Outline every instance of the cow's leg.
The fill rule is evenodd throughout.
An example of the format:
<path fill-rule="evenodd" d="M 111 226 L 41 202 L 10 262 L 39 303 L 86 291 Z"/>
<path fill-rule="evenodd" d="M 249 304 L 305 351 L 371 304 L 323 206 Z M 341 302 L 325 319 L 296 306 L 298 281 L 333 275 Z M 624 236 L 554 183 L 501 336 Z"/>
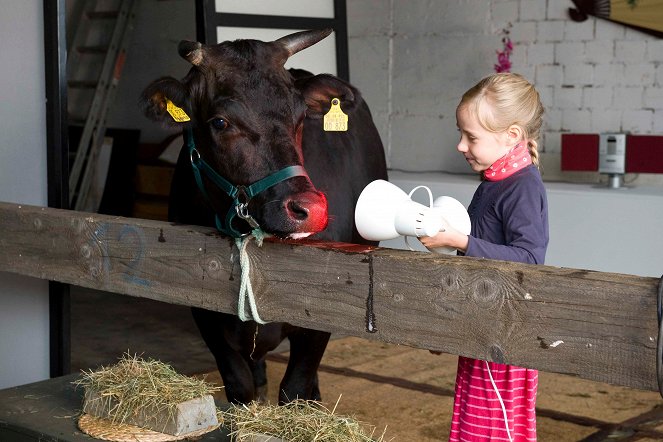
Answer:
<path fill-rule="evenodd" d="M 301 329 L 288 336 L 290 343 L 290 356 L 286 372 L 280 386 L 279 397 L 279 403 L 283 404 L 297 399 L 316 400 L 321 400 L 318 382 L 317 371 L 330 337 L 330 333 L 306 329 Z"/>
<path fill-rule="evenodd" d="M 215 359 L 224 384 L 224 388 L 228 401 L 235 403 L 248 403 L 256 398 L 253 374 L 254 369 L 245 359 L 240 352 L 232 348 L 227 342 L 223 326 L 228 320 L 232 320 L 232 316 L 197 308 L 192 308 L 193 317 L 205 342 L 212 353 Z"/>
<path fill-rule="evenodd" d="M 268 388 L 265 357 L 255 362 L 249 361 L 253 377 L 255 393 L 255 398 L 258 402 L 265 403 L 267 402 Z"/>

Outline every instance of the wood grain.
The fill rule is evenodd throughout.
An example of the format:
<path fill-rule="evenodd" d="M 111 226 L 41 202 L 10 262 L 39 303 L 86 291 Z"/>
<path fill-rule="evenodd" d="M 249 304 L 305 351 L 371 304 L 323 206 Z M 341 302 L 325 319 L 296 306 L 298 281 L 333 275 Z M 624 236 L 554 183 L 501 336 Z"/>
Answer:
<path fill-rule="evenodd" d="M 657 390 L 655 353 L 658 333 L 656 306 L 657 278 L 543 266 L 352 245 L 269 239 L 260 248 L 252 240 L 247 248 L 251 265 L 251 279 L 260 317 L 269 321 L 286 321 L 300 326 L 578 376 L 587 379 L 648 390 Z M 0 270 L 123 294 L 236 314 L 241 271 L 234 241 L 209 228 L 12 204 L 0 203 Z"/>

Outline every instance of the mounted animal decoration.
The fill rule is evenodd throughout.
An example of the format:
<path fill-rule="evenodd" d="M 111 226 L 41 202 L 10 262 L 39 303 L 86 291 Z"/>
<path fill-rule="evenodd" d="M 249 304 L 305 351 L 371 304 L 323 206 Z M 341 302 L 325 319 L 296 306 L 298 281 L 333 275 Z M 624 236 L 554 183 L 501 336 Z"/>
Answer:
<path fill-rule="evenodd" d="M 354 225 L 354 207 L 361 190 L 371 181 L 387 178 L 383 147 L 368 108 L 357 89 L 330 74 L 315 75 L 301 70 L 285 70 L 284 63 L 294 54 L 316 43 L 331 33 L 329 29 L 295 33 L 271 42 L 240 40 L 211 45 L 182 41 L 178 53 L 194 66 L 181 81 L 171 77 L 160 78 L 148 86 L 142 96 L 146 115 L 154 120 L 181 127 L 185 134 L 186 145 L 180 153 L 171 188 L 169 220 L 180 223 L 213 226 L 229 236 L 245 235 L 256 228 L 280 237 L 296 239 L 314 235 L 317 239 L 367 244 L 358 234 Z M 266 393 L 265 355 L 287 337 L 290 342 L 290 360 L 279 390 L 279 403 L 298 399 L 320 400 L 317 370 L 330 336 L 327 332 L 304 329 L 284 323 L 258 324 L 252 321 L 242 322 L 237 316 L 193 308 L 194 319 L 204 339 L 214 356 L 223 379 L 228 400 L 243 403 L 264 398 Z M 330 110 L 347 115 L 347 120 L 323 121 Z"/>

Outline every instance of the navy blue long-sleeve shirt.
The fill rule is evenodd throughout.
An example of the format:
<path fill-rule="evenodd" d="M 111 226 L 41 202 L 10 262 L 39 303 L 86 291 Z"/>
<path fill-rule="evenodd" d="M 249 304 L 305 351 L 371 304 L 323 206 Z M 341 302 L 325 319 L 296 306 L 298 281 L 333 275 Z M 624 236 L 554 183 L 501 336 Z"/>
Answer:
<path fill-rule="evenodd" d="M 500 260 L 537 264 L 543 264 L 549 239 L 548 222 L 548 212 L 546 192 L 539 171 L 533 164 L 501 181 L 483 181 L 477 189 L 468 209 L 471 221 L 471 232 L 465 256 L 469 256 Z"/>

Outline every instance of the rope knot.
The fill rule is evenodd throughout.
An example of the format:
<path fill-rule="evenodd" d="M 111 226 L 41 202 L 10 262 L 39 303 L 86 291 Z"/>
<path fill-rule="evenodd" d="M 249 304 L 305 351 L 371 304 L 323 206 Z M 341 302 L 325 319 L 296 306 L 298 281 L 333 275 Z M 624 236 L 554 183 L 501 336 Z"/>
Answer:
<path fill-rule="evenodd" d="M 242 238 L 235 238 L 235 244 L 239 251 L 239 257 L 241 270 L 241 274 L 238 304 L 238 316 L 242 322 L 252 320 L 260 324 L 265 324 L 268 322 L 261 319 L 258 313 L 255 298 L 252 287 L 250 277 L 250 260 L 246 248 L 252 237 L 254 238 L 258 247 L 262 246 L 264 238 L 269 235 L 259 229 L 254 229 L 252 233 Z M 248 316 L 245 311 L 245 304 L 248 299 L 250 313 Z"/>

